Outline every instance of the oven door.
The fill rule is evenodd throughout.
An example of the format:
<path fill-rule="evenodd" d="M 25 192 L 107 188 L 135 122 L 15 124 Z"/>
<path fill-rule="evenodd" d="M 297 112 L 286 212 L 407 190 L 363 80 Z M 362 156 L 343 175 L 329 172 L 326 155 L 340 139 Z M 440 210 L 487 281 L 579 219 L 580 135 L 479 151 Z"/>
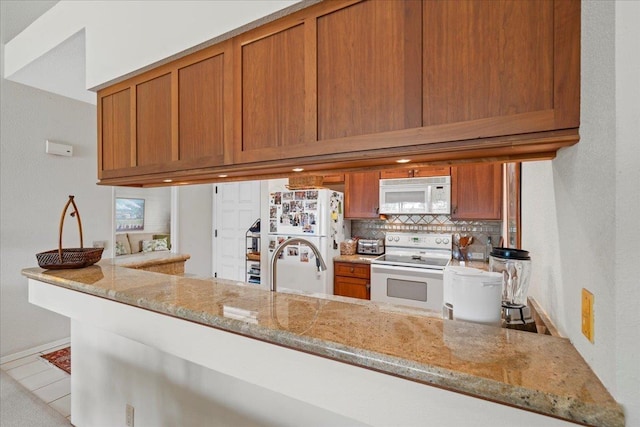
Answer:
<path fill-rule="evenodd" d="M 416 307 L 441 312 L 443 301 L 443 271 L 430 269 L 378 264 L 372 263 L 371 268 L 371 301 Z"/>

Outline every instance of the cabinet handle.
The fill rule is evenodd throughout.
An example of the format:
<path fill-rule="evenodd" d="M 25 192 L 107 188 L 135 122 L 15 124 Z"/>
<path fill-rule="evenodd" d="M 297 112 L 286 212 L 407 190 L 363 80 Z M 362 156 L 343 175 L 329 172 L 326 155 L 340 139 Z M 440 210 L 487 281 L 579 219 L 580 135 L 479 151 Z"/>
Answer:
<path fill-rule="evenodd" d="M 355 270 L 354 267 L 351 267 L 350 270 L 351 273 L 354 273 Z"/>
<path fill-rule="evenodd" d="M 453 214 L 457 213 L 457 205 L 453 207 L 452 212 Z"/>
<path fill-rule="evenodd" d="M 368 283 L 365 285 L 367 290 L 370 290 L 371 285 L 369 284 L 371 283 Z"/>

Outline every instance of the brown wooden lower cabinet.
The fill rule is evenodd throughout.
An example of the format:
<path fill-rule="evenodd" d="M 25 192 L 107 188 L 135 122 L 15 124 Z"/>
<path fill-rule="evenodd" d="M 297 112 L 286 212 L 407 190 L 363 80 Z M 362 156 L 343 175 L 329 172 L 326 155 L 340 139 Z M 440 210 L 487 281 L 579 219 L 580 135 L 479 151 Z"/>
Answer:
<path fill-rule="evenodd" d="M 366 264 L 343 262 L 334 262 L 334 295 L 337 295 L 370 300 L 370 265 Z"/>

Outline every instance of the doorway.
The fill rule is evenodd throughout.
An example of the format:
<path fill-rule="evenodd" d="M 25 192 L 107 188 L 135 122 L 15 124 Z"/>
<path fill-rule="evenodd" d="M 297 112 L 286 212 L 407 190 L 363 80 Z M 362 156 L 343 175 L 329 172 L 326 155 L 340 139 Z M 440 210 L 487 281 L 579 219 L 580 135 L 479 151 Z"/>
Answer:
<path fill-rule="evenodd" d="M 214 231 L 213 248 L 213 261 L 212 261 L 214 277 L 245 282 L 245 265 L 246 249 L 245 234 L 254 221 L 260 217 L 260 181 L 237 182 L 214 184 L 213 189 L 213 227 Z"/>

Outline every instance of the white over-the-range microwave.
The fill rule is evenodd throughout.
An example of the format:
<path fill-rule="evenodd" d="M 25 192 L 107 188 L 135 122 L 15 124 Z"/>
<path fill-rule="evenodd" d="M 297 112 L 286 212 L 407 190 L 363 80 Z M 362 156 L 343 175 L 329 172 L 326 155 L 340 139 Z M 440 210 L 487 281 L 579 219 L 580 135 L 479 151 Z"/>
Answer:
<path fill-rule="evenodd" d="M 435 177 L 391 179 L 384 179 L 380 180 L 379 196 L 379 214 L 451 214 L 451 183 L 450 176 L 437 176 Z"/>

